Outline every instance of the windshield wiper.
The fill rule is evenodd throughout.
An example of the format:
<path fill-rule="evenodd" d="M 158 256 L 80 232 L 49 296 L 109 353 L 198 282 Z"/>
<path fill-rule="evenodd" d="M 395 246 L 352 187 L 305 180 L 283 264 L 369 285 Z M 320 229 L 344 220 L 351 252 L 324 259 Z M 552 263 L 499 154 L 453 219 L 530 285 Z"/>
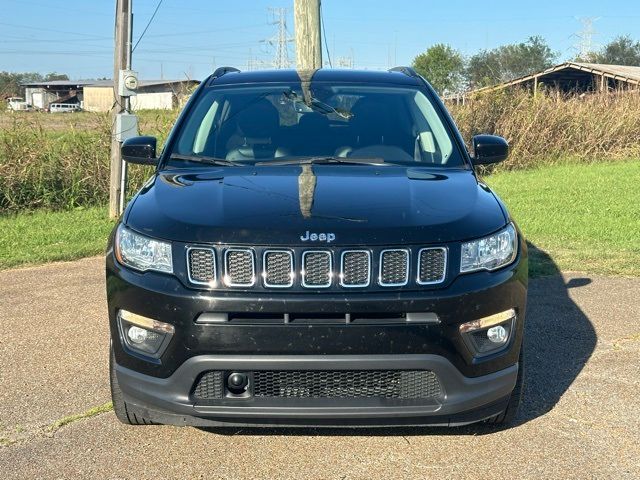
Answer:
<path fill-rule="evenodd" d="M 188 161 L 201 163 L 213 165 L 226 166 L 243 166 L 244 164 L 220 158 L 204 156 L 190 155 L 176 154 L 172 154 L 169 159 L 175 159 Z"/>
<path fill-rule="evenodd" d="M 363 165 L 377 166 L 396 165 L 395 163 L 387 162 L 380 158 L 363 158 L 355 157 L 349 158 L 330 156 L 318 156 L 314 157 L 305 157 L 289 159 L 275 159 L 255 163 L 256 166 L 265 165 L 293 165 L 316 164 L 340 164 Z"/>

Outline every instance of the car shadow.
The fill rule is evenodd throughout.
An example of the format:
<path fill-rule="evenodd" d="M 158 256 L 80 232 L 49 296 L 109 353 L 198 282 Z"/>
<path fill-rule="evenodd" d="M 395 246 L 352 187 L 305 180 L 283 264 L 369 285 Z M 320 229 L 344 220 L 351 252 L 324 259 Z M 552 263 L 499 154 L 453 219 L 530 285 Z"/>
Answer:
<path fill-rule="evenodd" d="M 496 426 L 481 424 L 450 428 L 442 427 L 356 428 L 284 428 L 252 427 L 236 428 L 226 427 L 201 429 L 210 432 L 223 435 L 268 435 L 281 436 L 285 435 L 304 436 L 406 436 L 429 435 L 483 435 L 524 424 L 549 412 L 558 402 L 579 374 L 594 351 L 597 339 L 595 330 L 589 319 L 575 303 L 569 294 L 570 289 L 583 287 L 591 283 L 591 279 L 586 277 L 572 278 L 566 283 L 552 257 L 528 242 L 530 265 L 530 271 L 535 276 L 530 280 L 525 328 L 524 354 L 525 360 L 524 396 L 516 419 L 508 426 Z"/>

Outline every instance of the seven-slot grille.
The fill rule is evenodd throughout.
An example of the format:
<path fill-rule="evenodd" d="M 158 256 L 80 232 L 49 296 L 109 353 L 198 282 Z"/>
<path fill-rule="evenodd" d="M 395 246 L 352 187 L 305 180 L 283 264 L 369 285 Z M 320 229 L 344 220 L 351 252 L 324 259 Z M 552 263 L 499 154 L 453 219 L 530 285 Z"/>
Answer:
<path fill-rule="evenodd" d="M 380 252 L 379 284 L 383 286 L 402 286 L 408 284 L 409 270 L 409 254 L 408 250 L 402 249 L 391 249 Z"/>
<path fill-rule="evenodd" d="M 332 282 L 332 263 L 331 252 L 327 251 L 307 251 L 303 253 L 302 261 L 303 265 L 302 276 L 302 285 L 306 287 L 325 288 L 330 286 Z"/>
<path fill-rule="evenodd" d="M 338 398 L 342 399 L 355 398 L 412 399 L 436 399 L 442 396 L 440 381 L 434 372 L 427 370 L 267 370 L 251 372 L 250 389 L 254 398 L 274 399 L 285 398 L 311 399 L 316 398 Z M 195 386 L 193 395 L 198 400 L 214 400 L 223 398 L 223 375 L 221 371 L 208 371 L 203 374 Z"/>
<path fill-rule="evenodd" d="M 268 287 L 289 287 L 293 285 L 293 255 L 291 251 L 279 250 L 270 250 L 264 252 L 263 263 L 263 271 L 264 285 Z"/>
<path fill-rule="evenodd" d="M 342 286 L 349 287 L 364 287 L 368 286 L 370 282 L 371 260 L 370 252 L 358 250 L 349 250 L 343 252 L 341 257 L 341 274 L 340 281 Z"/>
<path fill-rule="evenodd" d="M 365 288 L 374 283 L 381 287 L 400 287 L 408 285 L 410 273 L 415 285 L 433 285 L 443 283 L 446 277 L 447 249 L 443 247 L 431 247 L 419 249 L 386 249 L 374 251 L 362 249 L 328 250 L 305 250 L 299 258 L 291 249 L 262 249 L 258 259 L 254 249 L 236 247 L 215 249 L 210 247 L 193 246 L 187 249 L 187 272 L 189 281 L 194 284 L 215 288 L 221 280 L 226 287 L 253 287 L 259 278 L 263 287 L 270 288 L 290 288 L 296 284 L 305 288 L 327 288 L 337 284 L 344 288 Z M 221 265 L 218 269 L 218 259 Z"/>
<path fill-rule="evenodd" d="M 446 271 L 446 249 L 440 247 L 436 248 L 424 248 L 419 251 L 418 272 L 417 282 L 422 285 L 439 283 L 444 280 Z"/>

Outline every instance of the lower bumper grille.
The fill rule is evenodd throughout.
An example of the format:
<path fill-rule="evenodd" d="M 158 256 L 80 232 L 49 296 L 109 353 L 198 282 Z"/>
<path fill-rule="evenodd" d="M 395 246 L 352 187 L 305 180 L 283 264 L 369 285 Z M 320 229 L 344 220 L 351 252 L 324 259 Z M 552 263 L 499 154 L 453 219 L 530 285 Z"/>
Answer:
<path fill-rule="evenodd" d="M 305 399 L 324 398 L 337 398 L 341 399 L 354 398 L 417 399 L 434 399 L 440 397 L 442 393 L 440 382 L 432 371 L 422 370 L 276 370 L 250 372 L 250 390 L 254 398 L 301 398 Z M 208 400 L 222 397 L 224 375 L 219 371 L 209 371 L 202 375 L 195 388 L 194 395 L 197 399 Z"/>
<path fill-rule="evenodd" d="M 201 399 L 219 399 L 223 397 L 224 394 L 223 371 L 210 371 L 201 376 L 194 390 L 194 397 Z"/>
<path fill-rule="evenodd" d="M 440 385 L 434 373 L 429 371 L 371 371 L 362 370 L 358 371 L 262 371 L 254 373 L 254 397 L 334 398 L 404 398 L 409 399 L 434 397 L 440 395 Z"/>

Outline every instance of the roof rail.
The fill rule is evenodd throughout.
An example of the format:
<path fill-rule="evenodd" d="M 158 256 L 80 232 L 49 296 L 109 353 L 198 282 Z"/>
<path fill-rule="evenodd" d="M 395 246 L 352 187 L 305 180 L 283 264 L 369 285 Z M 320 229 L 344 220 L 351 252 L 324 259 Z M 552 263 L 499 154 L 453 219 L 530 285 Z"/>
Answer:
<path fill-rule="evenodd" d="M 399 72 L 404 74 L 408 76 L 418 78 L 419 76 L 418 74 L 413 68 L 405 66 L 398 66 L 391 68 L 387 71 L 392 72 Z"/>
<path fill-rule="evenodd" d="M 234 67 L 226 66 L 222 67 L 220 67 L 215 70 L 212 76 L 212 79 L 218 78 L 230 72 L 240 72 L 240 70 Z"/>

